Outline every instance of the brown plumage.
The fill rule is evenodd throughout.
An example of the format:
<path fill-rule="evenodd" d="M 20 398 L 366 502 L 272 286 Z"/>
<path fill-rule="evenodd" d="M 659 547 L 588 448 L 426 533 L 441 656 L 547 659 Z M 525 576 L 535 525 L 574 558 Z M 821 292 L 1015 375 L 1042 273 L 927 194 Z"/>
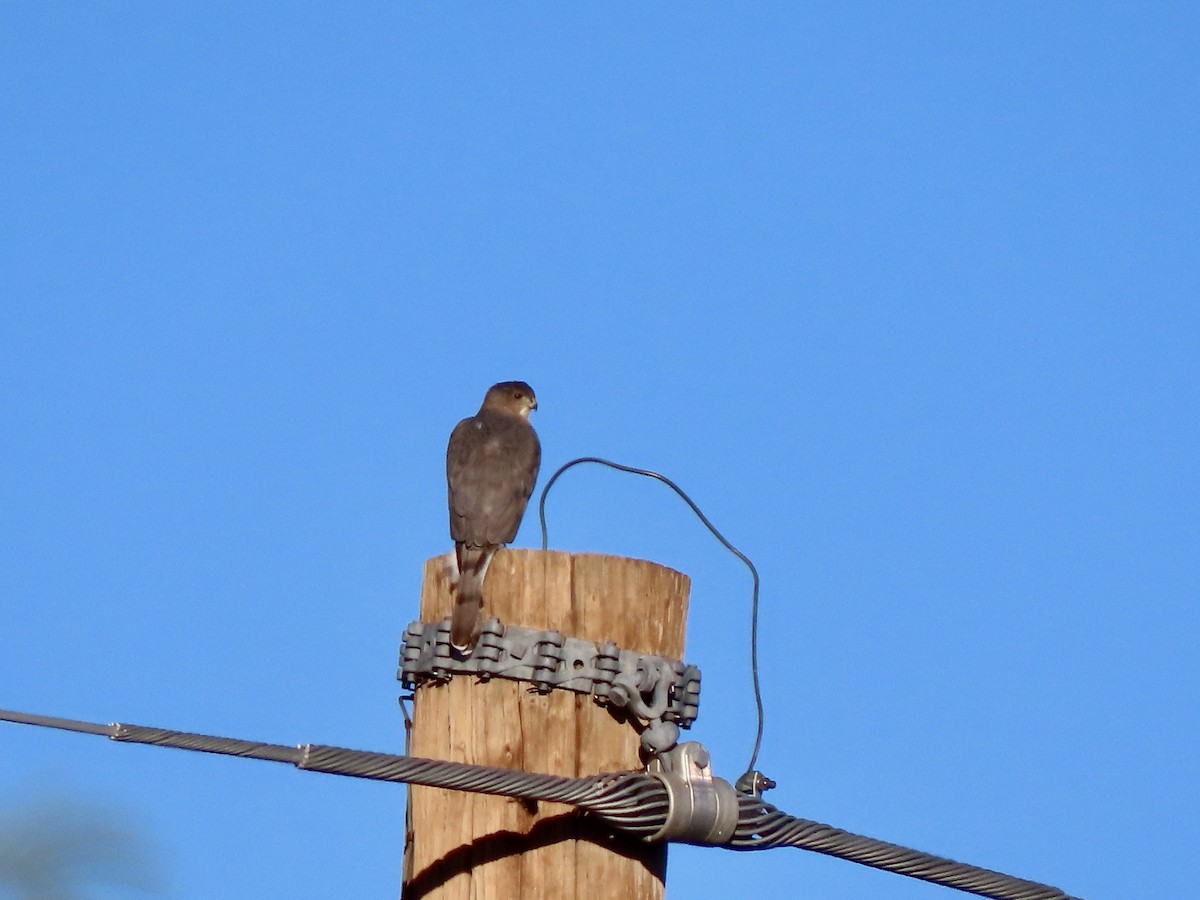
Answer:
<path fill-rule="evenodd" d="M 446 453 L 450 533 L 455 545 L 459 576 L 451 619 L 451 644 L 466 650 L 476 643 L 482 624 L 483 583 L 487 568 L 496 549 L 514 540 L 539 471 L 541 446 L 529 420 L 530 411 L 537 408 L 536 395 L 527 383 L 516 381 L 498 383 L 488 390 L 478 413 L 459 422 L 452 433 Z"/>

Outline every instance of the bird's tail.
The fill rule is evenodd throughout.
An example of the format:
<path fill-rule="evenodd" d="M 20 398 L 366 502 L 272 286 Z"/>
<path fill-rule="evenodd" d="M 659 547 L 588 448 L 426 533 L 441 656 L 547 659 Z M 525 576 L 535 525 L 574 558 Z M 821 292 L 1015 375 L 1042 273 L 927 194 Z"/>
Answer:
<path fill-rule="evenodd" d="M 472 547 L 459 543 L 456 548 L 459 570 L 459 579 L 456 587 L 451 618 L 450 639 L 452 645 L 461 650 L 471 650 L 478 639 L 482 626 L 483 584 L 487 568 L 495 551 L 495 547 Z"/>

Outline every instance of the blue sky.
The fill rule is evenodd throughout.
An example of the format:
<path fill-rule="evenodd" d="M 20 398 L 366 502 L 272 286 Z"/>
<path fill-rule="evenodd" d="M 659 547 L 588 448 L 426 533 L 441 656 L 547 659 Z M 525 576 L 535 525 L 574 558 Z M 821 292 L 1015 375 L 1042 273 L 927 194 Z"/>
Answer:
<path fill-rule="evenodd" d="M 394 673 L 403 626 L 416 615 L 421 562 L 448 547 L 443 464 L 447 434 L 494 380 L 524 378 L 537 389 L 544 476 L 573 456 L 597 454 L 668 473 L 762 571 L 762 672 L 768 717 L 761 767 L 780 784 L 767 798 L 794 814 L 1057 885 L 1088 899 L 1185 896 L 1197 883 L 1200 594 L 1200 342 L 1199 9 L 1191 4 L 948 4 L 573 5 L 10 4 L 0 20 L 0 402 L 0 707 L 292 743 L 319 742 L 398 752 L 404 740 Z M 404 788 L 13 726 L 0 727 L 0 806 L 68 796 L 136 830 L 168 897 L 395 897 L 399 882 Z M 706 675 L 697 738 L 731 779 L 744 768 L 754 728 L 747 666 L 748 578 L 663 486 L 582 467 L 561 479 L 549 501 L 552 546 L 653 558 L 694 578 L 687 655 Z M 962 894 L 797 851 L 744 854 L 676 847 L 667 879 L 672 897 L 716 898 L 792 889 L 809 897 L 926 900 Z M 539 540 L 530 516 L 516 543 Z"/>

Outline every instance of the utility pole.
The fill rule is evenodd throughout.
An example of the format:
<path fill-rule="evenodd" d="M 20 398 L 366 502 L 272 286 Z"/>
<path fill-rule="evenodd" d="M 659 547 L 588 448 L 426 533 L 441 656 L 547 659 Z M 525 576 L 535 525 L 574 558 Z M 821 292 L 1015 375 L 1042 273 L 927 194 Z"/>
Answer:
<path fill-rule="evenodd" d="M 565 805 L 521 802 L 514 799 L 413 785 L 408 789 L 411 831 L 406 837 L 402 900 L 660 900 L 665 890 L 666 842 L 648 843 L 619 834 Z M 596 704 L 589 696 L 561 690 L 535 694 L 527 683 L 458 675 L 447 683 L 419 686 L 413 704 L 412 755 L 565 776 L 582 776 L 642 768 L 638 734 L 628 717 Z M 598 642 L 611 641 L 625 649 L 677 659 L 683 656 L 689 579 L 681 573 L 647 561 L 600 555 L 524 550 L 500 550 L 493 560 L 486 579 L 484 617 L 498 616 L 504 624 L 560 631 L 563 635 Z M 434 622 L 450 614 L 452 595 L 442 556 L 425 563 L 420 612 L 421 621 Z"/>

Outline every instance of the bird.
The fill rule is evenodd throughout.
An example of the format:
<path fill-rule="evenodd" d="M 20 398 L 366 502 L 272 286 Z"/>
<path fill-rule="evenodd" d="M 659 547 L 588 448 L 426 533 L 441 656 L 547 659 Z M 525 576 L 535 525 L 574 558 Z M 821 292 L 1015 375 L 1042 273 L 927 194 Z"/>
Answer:
<path fill-rule="evenodd" d="M 474 646 L 482 629 L 483 581 L 496 550 L 514 540 L 540 469 L 541 445 L 528 417 L 538 405 L 533 389 L 524 381 L 505 381 L 488 388 L 478 413 L 459 422 L 453 430 L 447 447 L 446 462 L 450 534 L 455 544 L 457 575 L 451 619 L 450 642 L 458 651 L 469 652 Z"/>

